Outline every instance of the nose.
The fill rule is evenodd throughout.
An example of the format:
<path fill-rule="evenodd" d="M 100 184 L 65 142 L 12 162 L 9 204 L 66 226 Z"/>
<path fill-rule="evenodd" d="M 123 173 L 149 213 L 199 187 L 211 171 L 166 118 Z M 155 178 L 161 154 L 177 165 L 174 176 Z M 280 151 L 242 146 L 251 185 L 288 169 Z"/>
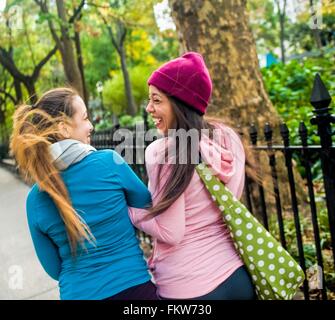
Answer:
<path fill-rule="evenodd" d="M 153 113 L 155 111 L 151 102 L 149 101 L 146 108 L 146 112 L 151 113 Z"/>
<path fill-rule="evenodd" d="M 94 130 L 94 127 L 91 121 L 90 122 L 90 130 L 89 130 L 91 134 Z"/>

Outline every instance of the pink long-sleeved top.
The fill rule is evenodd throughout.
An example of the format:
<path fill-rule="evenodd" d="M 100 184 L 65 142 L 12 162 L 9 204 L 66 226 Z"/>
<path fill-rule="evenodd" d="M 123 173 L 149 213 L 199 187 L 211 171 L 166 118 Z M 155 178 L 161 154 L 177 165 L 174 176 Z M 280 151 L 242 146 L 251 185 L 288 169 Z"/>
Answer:
<path fill-rule="evenodd" d="M 159 295 L 166 298 L 183 299 L 198 297 L 209 293 L 224 281 L 238 268 L 244 265 L 234 246 L 228 228 L 224 223 L 218 208 L 195 170 L 191 181 L 186 189 L 180 196 L 169 208 L 159 215 L 149 220 L 142 219 L 148 212 L 143 209 L 129 208 L 129 215 L 134 225 L 154 238 L 153 251 L 148 261 L 149 267 L 152 271 Z M 206 135 L 202 135 L 200 146 L 201 158 L 206 162 L 238 199 L 243 191 L 245 172 L 245 153 L 239 137 L 233 130 L 221 124 L 216 124 L 215 139 L 211 140 Z M 160 191 L 167 179 L 172 165 L 164 164 L 158 178 L 158 168 L 164 154 L 164 150 L 171 138 L 161 138 L 150 144 L 147 148 L 145 153 L 147 170 L 149 179 L 149 191 L 151 192 L 154 206 L 160 201 L 161 195 Z"/>

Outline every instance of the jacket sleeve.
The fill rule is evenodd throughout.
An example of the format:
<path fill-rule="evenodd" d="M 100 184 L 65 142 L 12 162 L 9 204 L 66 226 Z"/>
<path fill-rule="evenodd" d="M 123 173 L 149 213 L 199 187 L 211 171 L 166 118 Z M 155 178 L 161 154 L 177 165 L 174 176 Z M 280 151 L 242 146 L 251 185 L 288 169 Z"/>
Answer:
<path fill-rule="evenodd" d="M 129 208 L 129 215 L 133 223 L 136 227 L 160 241 L 172 245 L 176 245 L 183 239 L 185 232 L 185 203 L 184 194 L 181 194 L 179 198 L 167 209 L 162 213 L 155 217 L 146 220 L 142 219 L 148 214 L 148 211 L 134 208 Z M 165 184 L 170 173 L 169 165 L 163 165 L 159 177 L 158 176 L 158 165 L 152 155 L 157 147 L 161 146 L 162 143 L 154 142 L 155 145 L 146 151 L 146 165 L 149 181 L 149 190 L 152 196 L 153 205 L 156 205 L 161 200 L 161 193 L 159 192 Z"/>
<path fill-rule="evenodd" d="M 35 251 L 40 262 L 42 266 L 49 276 L 58 281 L 61 268 L 61 259 L 58 252 L 58 248 L 50 238 L 46 234 L 42 232 L 38 225 L 38 223 L 35 216 L 36 212 L 36 208 L 32 204 L 31 200 L 27 200 L 27 215 L 29 228 Z"/>
<path fill-rule="evenodd" d="M 139 208 L 145 208 L 151 205 L 151 195 L 148 189 L 135 173 L 120 155 L 115 151 L 111 151 L 109 155 L 113 159 L 108 160 L 112 160 L 105 163 L 108 167 L 111 172 L 116 173 L 113 175 L 121 186 L 124 192 L 128 206 Z"/>

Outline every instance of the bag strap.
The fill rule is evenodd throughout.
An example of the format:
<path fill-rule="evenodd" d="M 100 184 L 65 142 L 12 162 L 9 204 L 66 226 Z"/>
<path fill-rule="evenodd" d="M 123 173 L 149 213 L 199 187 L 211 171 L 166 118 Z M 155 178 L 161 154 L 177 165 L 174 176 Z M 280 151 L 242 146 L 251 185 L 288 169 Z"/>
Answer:
<path fill-rule="evenodd" d="M 212 196 L 213 200 L 218 204 L 219 203 L 215 200 L 217 196 L 216 191 L 220 191 L 221 197 L 223 197 L 227 203 L 235 202 L 235 205 L 239 205 L 244 206 L 234 195 L 229 189 L 220 179 L 216 177 L 211 168 L 207 166 L 204 162 L 202 162 L 196 166 L 196 170 L 197 172 L 204 184 L 207 189 Z"/>

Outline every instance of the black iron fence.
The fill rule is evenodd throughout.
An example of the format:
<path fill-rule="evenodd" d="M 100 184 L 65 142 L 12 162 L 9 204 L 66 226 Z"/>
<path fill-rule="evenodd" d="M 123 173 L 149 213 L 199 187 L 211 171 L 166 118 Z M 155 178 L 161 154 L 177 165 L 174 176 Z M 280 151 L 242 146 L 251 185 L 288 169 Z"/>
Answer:
<path fill-rule="evenodd" d="M 264 144 L 260 145 L 261 140 L 256 127 L 252 125 L 249 132 L 251 144 L 258 163 L 268 167 L 263 170 L 269 172 L 270 182 L 270 187 L 252 183 L 250 178 L 246 176 L 244 200 L 249 210 L 259 217 L 265 227 L 277 236 L 282 245 L 296 257 L 307 276 L 302 288 L 302 294 L 306 300 L 311 298 L 318 299 L 335 299 L 335 149 L 332 143 L 332 125 L 335 121 L 335 117 L 331 115 L 329 106 L 331 98 L 320 77 L 316 74 L 311 100 L 315 115 L 311 120 L 311 124 L 316 126 L 317 134 L 320 138 L 320 145 L 309 145 L 306 125 L 302 122 L 299 128 L 300 145 L 290 145 L 290 132 L 285 123 L 281 124 L 279 128 L 282 144 L 274 144 L 273 137 L 273 128 L 267 123 L 264 129 Z M 91 143 L 98 149 L 110 148 L 115 149 L 123 140 L 116 136 L 118 126 L 113 129 L 95 133 Z M 126 145 L 124 149 L 133 148 L 133 156 L 130 165 L 143 181 L 147 183 L 147 176 L 143 162 L 137 163 L 136 150 L 146 148 L 145 141 L 139 144 L 135 133 L 131 145 Z M 320 163 L 321 181 L 316 181 L 313 176 L 312 169 L 316 162 Z M 151 242 L 149 237 L 139 232 L 140 239 L 146 247 Z M 327 218 L 320 224 L 320 212 L 326 213 Z M 297 167 L 303 170 L 303 177 L 298 179 L 299 174 Z M 144 131 L 148 128 L 145 116 Z M 304 223 L 302 228 L 301 219 Z"/>

